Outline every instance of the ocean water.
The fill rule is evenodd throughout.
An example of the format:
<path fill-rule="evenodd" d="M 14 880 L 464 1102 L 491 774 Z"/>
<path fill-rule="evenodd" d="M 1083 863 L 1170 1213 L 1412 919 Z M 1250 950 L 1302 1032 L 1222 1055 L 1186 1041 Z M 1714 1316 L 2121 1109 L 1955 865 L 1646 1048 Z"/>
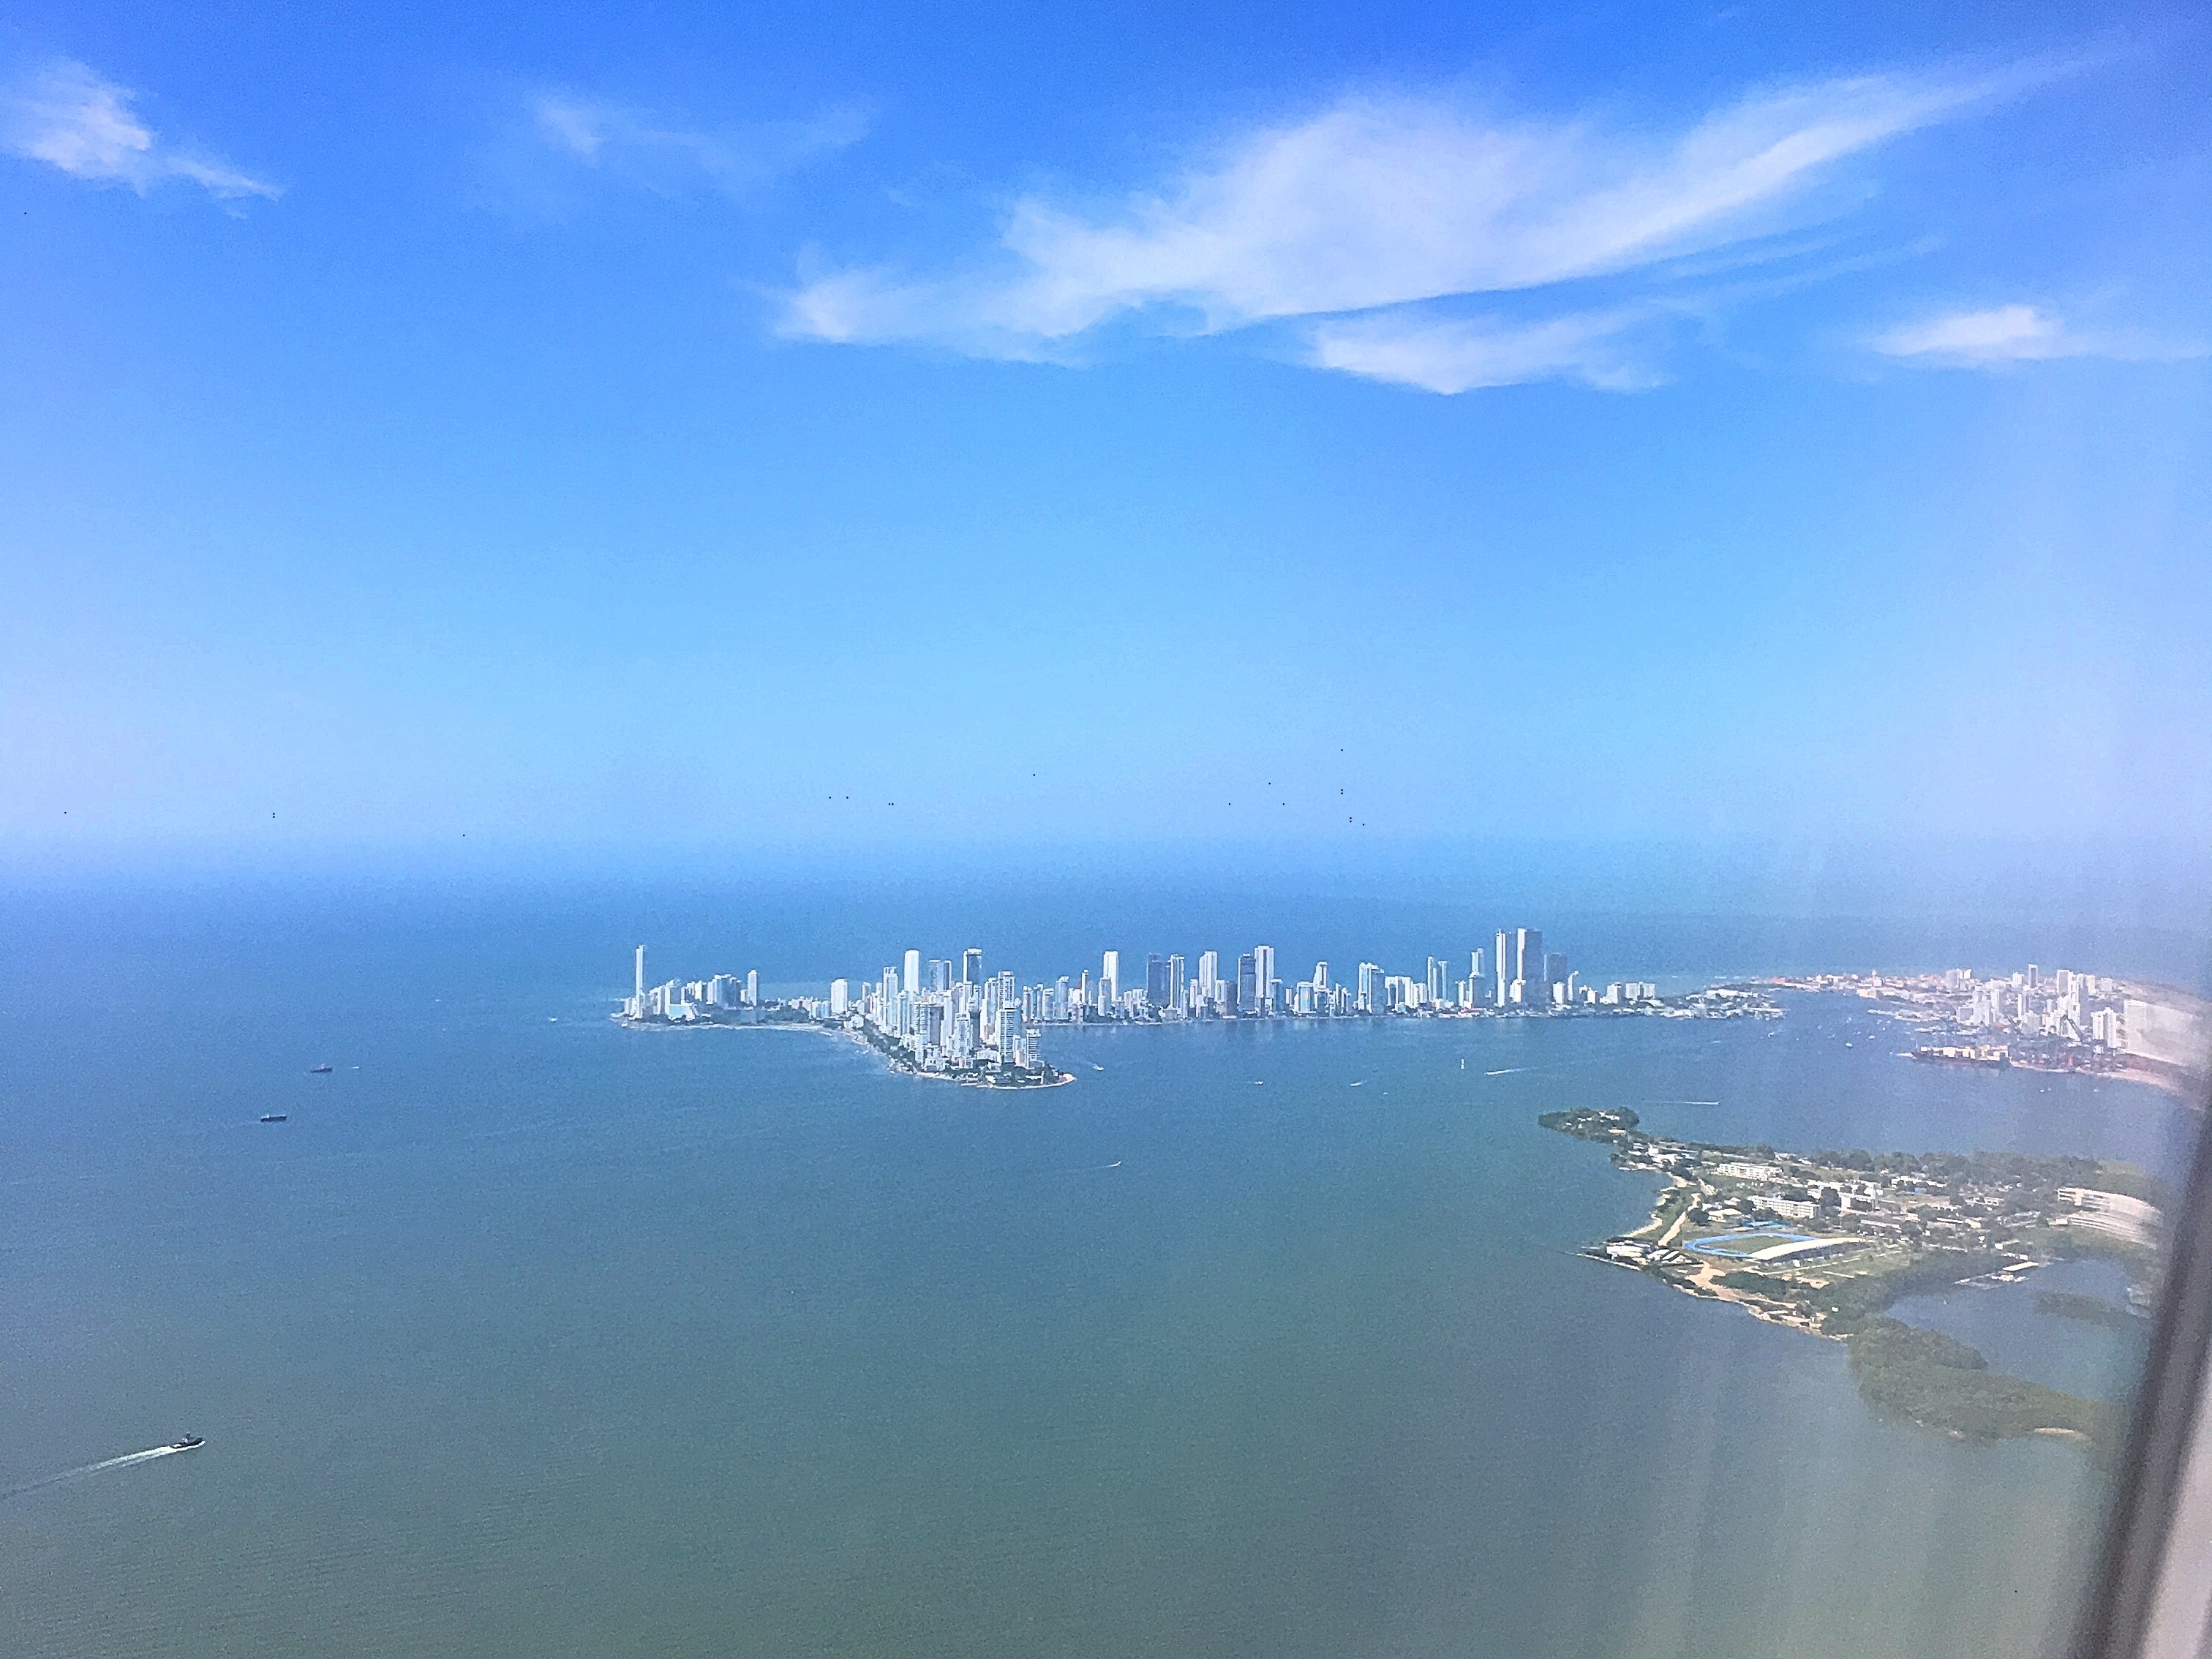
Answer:
<path fill-rule="evenodd" d="M 214 912 L 146 923 L 46 908 L 15 932 L 0 1025 L 0 1489 L 198 1433 L 200 1451 L 99 1471 L 0 1498 L 0 1650 L 13 1655 L 1127 1655 L 2021 1656 L 2060 1636 L 2102 1501 L 2097 1471 L 2063 1443 L 1966 1446 L 1873 1417 L 1857 1399 L 1841 1349 L 1577 1257 L 1574 1247 L 1638 1220 L 1653 1188 L 1534 1120 L 1561 1105 L 1632 1105 L 1659 1130 L 1726 1142 L 2090 1152 L 2178 1172 L 2192 1123 L 2175 1101 L 2140 1086 L 1912 1066 L 1897 1033 L 1854 1003 L 1798 999 L 1783 1023 L 1297 1023 L 1051 1034 L 1073 1086 L 1011 1097 L 902 1079 L 838 1037 L 778 1030 L 628 1033 L 605 1018 L 627 974 L 599 922 L 509 933 Z M 1911 1309 L 2045 1380 L 2124 1400 L 2138 1354 L 2127 1334 L 2039 1316 L 2027 1297 Z"/>

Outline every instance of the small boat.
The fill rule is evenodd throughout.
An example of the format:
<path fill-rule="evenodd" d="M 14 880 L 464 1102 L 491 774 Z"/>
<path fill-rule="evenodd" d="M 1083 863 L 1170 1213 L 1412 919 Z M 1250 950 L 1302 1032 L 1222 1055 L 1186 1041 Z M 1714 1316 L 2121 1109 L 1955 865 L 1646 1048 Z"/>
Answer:
<path fill-rule="evenodd" d="M 328 1064 L 322 1064 L 310 1068 L 310 1075 L 321 1075 L 331 1073 L 334 1068 Z"/>
<path fill-rule="evenodd" d="M 183 1451 L 198 1448 L 204 1443 L 204 1437 L 195 1435 L 186 1435 L 176 1442 L 171 1443 L 167 1449 L 173 1451 Z"/>
<path fill-rule="evenodd" d="M 277 1123 L 288 1121 L 288 1114 L 280 1114 L 264 1115 L 258 1121 L 264 1123 Z"/>

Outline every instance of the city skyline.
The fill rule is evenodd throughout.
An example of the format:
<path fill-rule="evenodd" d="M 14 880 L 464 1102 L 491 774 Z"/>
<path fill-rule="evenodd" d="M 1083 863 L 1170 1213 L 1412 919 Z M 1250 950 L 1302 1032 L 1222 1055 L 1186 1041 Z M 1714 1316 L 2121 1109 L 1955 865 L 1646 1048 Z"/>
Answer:
<path fill-rule="evenodd" d="M 854 1014 L 904 1037 L 914 1033 L 909 1013 L 925 1006 L 971 1012 L 984 1032 L 1000 1007 L 1018 1011 L 1018 1033 L 1030 1025 L 1148 1019 L 1322 1018 L 1446 1012 L 1536 1012 L 1620 1006 L 1659 1000 L 1656 982 L 1632 980 L 1585 984 L 1562 953 L 1544 951 L 1540 929 L 1498 929 L 1498 954 L 1487 959 L 1483 946 L 1466 952 L 1467 972 L 1454 978 L 1453 958 L 1429 956 L 1421 975 L 1389 974 L 1380 963 L 1362 960 L 1352 981 L 1332 981 L 1328 960 L 1320 958 L 1306 975 L 1287 982 L 1278 974 L 1275 948 L 1261 943 L 1237 956 L 1234 976 L 1221 974 L 1219 951 L 1200 951 L 1194 976 L 1184 953 L 1146 952 L 1145 982 L 1123 988 L 1119 948 L 1102 948 L 1096 978 L 1086 966 L 1047 981 L 1022 983 L 1012 969 L 985 974 L 981 947 L 967 947 L 955 957 L 927 957 L 912 946 L 872 978 L 834 977 L 824 997 L 801 999 L 834 1018 Z M 620 1011 L 623 1019 L 694 1018 L 693 1009 L 761 1006 L 760 971 L 647 985 L 645 945 L 635 948 L 635 989 Z M 995 1040 L 970 1033 L 969 1045 L 997 1046 Z"/>

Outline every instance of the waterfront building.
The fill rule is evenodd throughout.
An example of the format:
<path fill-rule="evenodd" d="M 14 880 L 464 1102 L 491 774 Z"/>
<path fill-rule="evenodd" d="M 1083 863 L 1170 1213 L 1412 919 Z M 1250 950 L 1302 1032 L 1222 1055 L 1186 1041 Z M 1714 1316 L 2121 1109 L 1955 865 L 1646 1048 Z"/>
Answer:
<path fill-rule="evenodd" d="M 901 988 L 908 996 L 918 995 L 921 989 L 921 955 L 918 950 L 909 949 L 904 951 Z"/>
<path fill-rule="evenodd" d="M 1101 1009 L 1109 1008 L 1118 1004 L 1120 997 L 1119 970 L 1119 952 L 1111 950 L 1103 951 L 1101 980 Z"/>
<path fill-rule="evenodd" d="M 1507 1005 L 1510 983 L 1514 976 L 1510 965 L 1509 933 L 1501 927 L 1495 934 L 1493 958 L 1495 968 L 1494 981 L 1495 1004 L 1501 1008 Z"/>
<path fill-rule="evenodd" d="M 1199 957 L 1197 981 L 1201 999 L 1208 1002 L 1217 1000 L 1220 979 L 1218 951 L 1206 951 Z"/>
<path fill-rule="evenodd" d="M 1446 999 L 1446 989 L 1449 969 L 1445 958 L 1431 956 L 1427 958 L 1425 988 L 1426 1000 L 1431 1004 L 1441 1005 Z"/>
<path fill-rule="evenodd" d="M 646 963 L 646 947 L 641 944 L 635 948 L 635 996 L 641 1012 L 646 994 L 645 967 Z"/>
<path fill-rule="evenodd" d="M 1540 985 L 1545 982 L 1544 976 L 1545 953 L 1541 930 L 1521 927 L 1515 930 L 1514 978 L 1533 985 Z"/>
<path fill-rule="evenodd" d="M 845 1017 L 850 1010 L 851 1000 L 849 982 L 845 978 L 832 980 L 830 988 L 830 1011 L 832 1017 L 841 1018 Z"/>
<path fill-rule="evenodd" d="M 1179 1015 L 1185 1012 L 1186 984 L 1186 960 L 1182 954 L 1170 954 L 1168 958 L 1166 987 L 1167 997 L 1166 1008 Z"/>
<path fill-rule="evenodd" d="M 1147 953 L 1146 960 L 1146 975 L 1145 994 L 1148 1004 L 1153 1010 L 1164 1010 L 1172 1006 L 1168 999 L 1167 965 L 1164 957 L 1158 953 Z"/>
<path fill-rule="evenodd" d="M 1249 952 L 1240 955 L 1237 965 L 1237 1009 L 1242 1014 L 1254 1014 L 1259 1011 L 1261 990 L 1256 980 L 1256 966 L 1255 955 Z"/>
<path fill-rule="evenodd" d="M 1259 1012 L 1271 1013 L 1278 1011 L 1280 1006 L 1274 949 L 1270 945 L 1261 945 L 1255 947 L 1253 953 L 1255 987 L 1260 1003 Z"/>
<path fill-rule="evenodd" d="M 1358 964 L 1355 975 L 1358 1012 L 1370 1014 L 1381 1014 L 1387 1011 L 1382 992 L 1382 975 L 1378 964 L 1363 961 Z"/>
<path fill-rule="evenodd" d="M 970 947 L 963 952 L 961 965 L 961 979 L 963 983 L 974 984 L 981 981 L 982 965 L 982 952 L 980 948 Z"/>

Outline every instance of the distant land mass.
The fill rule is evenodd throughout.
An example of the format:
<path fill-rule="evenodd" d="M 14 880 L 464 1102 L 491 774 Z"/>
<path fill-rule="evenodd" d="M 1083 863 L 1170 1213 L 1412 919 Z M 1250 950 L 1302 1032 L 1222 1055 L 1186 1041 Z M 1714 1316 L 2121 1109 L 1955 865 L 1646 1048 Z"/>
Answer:
<path fill-rule="evenodd" d="M 2104 1459 L 2116 1442 L 2118 1417 L 2110 1405 L 1990 1370 L 1984 1356 L 1969 1346 L 1885 1316 L 1900 1298 L 1964 1285 L 2010 1285 L 2052 1261 L 2094 1255 L 2119 1262 L 2131 1273 L 2130 1301 L 2142 1302 L 2163 1233 L 2166 1193 L 2133 1167 L 2085 1157 L 1820 1151 L 1797 1155 L 1765 1146 L 1726 1146 L 1670 1139 L 1644 1132 L 1633 1110 L 1579 1109 L 1540 1115 L 1542 1127 L 1610 1146 L 1615 1167 L 1668 1178 L 1644 1227 L 1584 1249 L 1592 1258 L 1650 1273 L 1686 1294 L 1735 1303 L 1759 1318 L 1849 1344 L 1852 1372 L 1870 1406 L 1925 1427 L 1976 1441 L 2041 1434 L 2075 1438 Z M 2137 1316 L 2098 1297 L 2055 1291 L 2040 1299 L 2044 1311 L 2124 1327 Z"/>

